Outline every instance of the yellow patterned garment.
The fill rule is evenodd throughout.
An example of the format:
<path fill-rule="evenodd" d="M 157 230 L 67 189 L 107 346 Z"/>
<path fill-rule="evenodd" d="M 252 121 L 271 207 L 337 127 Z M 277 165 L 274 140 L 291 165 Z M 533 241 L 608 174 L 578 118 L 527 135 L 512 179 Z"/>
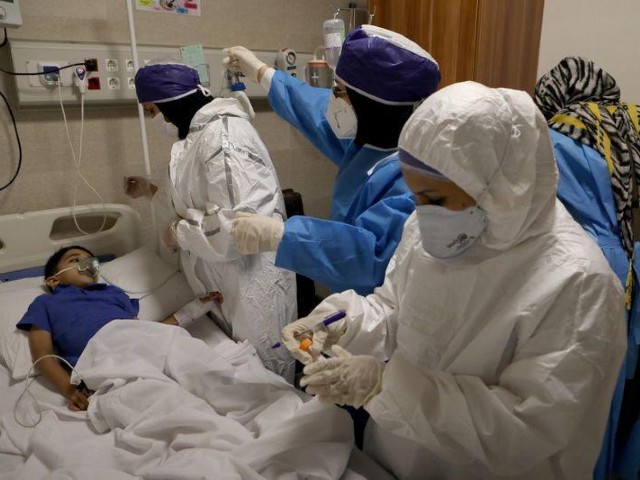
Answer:
<path fill-rule="evenodd" d="M 627 256 L 631 259 L 633 255 L 634 236 L 632 226 L 634 210 L 638 216 L 638 196 L 632 189 L 640 183 L 640 120 L 637 105 L 620 101 L 620 90 L 614 78 L 592 61 L 578 57 L 567 57 L 538 80 L 534 97 L 535 101 L 547 120 L 549 126 L 557 131 L 597 150 L 606 161 L 610 175 L 621 239 Z M 627 284 L 627 292 L 630 298 L 633 276 L 630 268 Z"/>

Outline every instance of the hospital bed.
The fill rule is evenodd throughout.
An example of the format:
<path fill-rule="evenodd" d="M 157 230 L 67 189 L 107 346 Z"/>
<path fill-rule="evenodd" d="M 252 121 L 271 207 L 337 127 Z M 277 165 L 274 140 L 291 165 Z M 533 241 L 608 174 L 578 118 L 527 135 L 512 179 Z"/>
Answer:
<path fill-rule="evenodd" d="M 94 232 L 105 222 L 99 233 L 78 237 L 72 212 L 67 208 L 0 217 L 0 480 L 45 478 L 110 479 L 157 478 L 289 478 L 392 479 L 380 466 L 353 447 L 351 424 L 346 412 L 334 406 L 324 405 L 292 387 L 262 366 L 249 343 L 232 341 L 207 316 L 193 322 L 187 335 L 182 329 L 152 322 L 169 315 L 194 297 L 179 269 L 162 261 L 153 251 L 143 246 L 139 215 L 129 206 L 110 204 L 75 207 L 76 218 L 84 230 Z M 100 385 L 87 412 L 70 412 L 64 399 L 37 377 L 28 377 L 31 364 L 27 335 L 14 327 L 34 298 L 43 293 L 41 268 L 54 250 L 70 244 L 84 245 L 105 261 L 100 268 L 108 280 L 140 299 L 139 322 L 116 321 L 106 326 L 92 339 L 77 366 L 80 376 Z M 23 392 L 31 379 L 27 395 Z"/>

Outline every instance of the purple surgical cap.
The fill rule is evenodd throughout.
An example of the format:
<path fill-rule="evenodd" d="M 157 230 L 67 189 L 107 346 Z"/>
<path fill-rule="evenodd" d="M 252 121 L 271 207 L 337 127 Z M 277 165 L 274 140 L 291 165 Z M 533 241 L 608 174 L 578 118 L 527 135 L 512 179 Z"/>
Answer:
<path fill-rule="evenodd" d="M 438 65 L 431 55 L 415 43 L 400 34 L 372 25 L 362 25 L 348 34 L 343 45 L 341 54 L 336 69 L 336 78 L 357 92 L 374 100 L 385 104 L 396 105 L 414 104 L 429 96 L 436 90 L 441 77 Z"/>
<path fill-rule="evenodd" d="M 136 93 L 139 103 L 162 103 L 178 99 L 191 94 L 198 90 L 198 86 L 200 82 L 198 73 L 196 69 L 185 64 L 173 63 L 159 63 L 142 67 L 137 72 L 135 78 Z"/>

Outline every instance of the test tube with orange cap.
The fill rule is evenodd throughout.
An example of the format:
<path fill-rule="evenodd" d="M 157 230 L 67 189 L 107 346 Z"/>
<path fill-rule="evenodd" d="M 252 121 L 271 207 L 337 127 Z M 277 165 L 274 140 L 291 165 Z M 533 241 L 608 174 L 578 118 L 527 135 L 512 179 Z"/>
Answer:
<path fill-rule="evenodd" d="M 299 333 L 295 338 L 300 338 L 299 348 L 306 352 L 313 343 L 312 337 L 308 335 L 318 330 L 324 326 L 327 326 L 339 320 L 340 320 L 346 316 L 346 312 L 341 310 L 333 313 L 324 318 L 324 319 L 313 327 L 305 331 Z M 282 345 L 280 342 L 276 342 L 271 348 L 278 348 Z"/>

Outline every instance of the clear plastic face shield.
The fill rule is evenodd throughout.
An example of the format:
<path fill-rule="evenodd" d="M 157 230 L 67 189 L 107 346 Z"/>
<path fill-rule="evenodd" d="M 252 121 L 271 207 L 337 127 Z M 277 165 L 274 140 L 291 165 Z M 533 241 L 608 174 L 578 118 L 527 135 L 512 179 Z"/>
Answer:
<path fill-rule="evenodd" d="M 71 270 L 76 269 L 81 273 L 91 278 L 97 278 L 99 274 L 99 260 L 95 257 L 89 257 L 81 260 L 75 265 L 63 269 L 54 274 L 51 278 L 59 275 L 64 272 Z"/>

